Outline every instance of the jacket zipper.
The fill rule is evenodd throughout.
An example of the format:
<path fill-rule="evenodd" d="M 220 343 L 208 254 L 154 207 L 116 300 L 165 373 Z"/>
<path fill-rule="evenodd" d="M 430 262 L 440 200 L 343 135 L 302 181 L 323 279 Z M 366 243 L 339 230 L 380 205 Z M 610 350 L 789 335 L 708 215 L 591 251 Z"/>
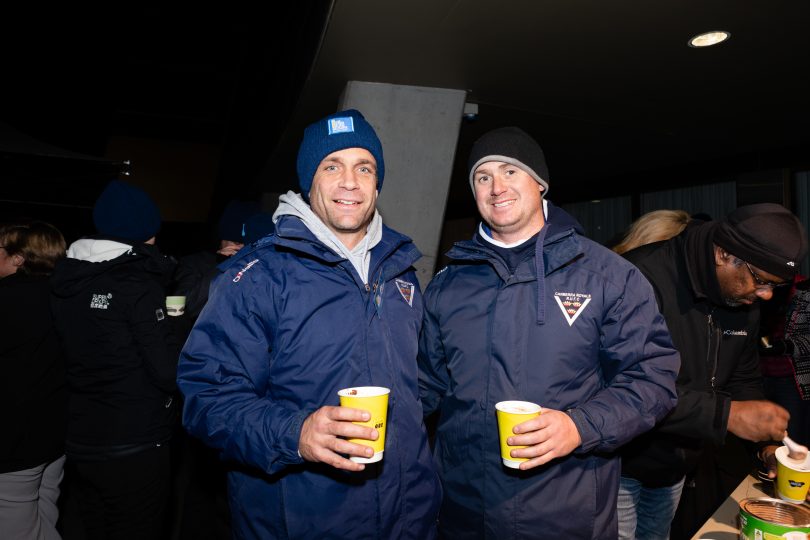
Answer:
<path fill-rule="evenodd" d="M 718 365 L 718 360 L 720 340 L 720 329 L 715 324 L 712 316 L 713 308 L 708 315 L 708 328 L 709 332 L 708 339 L 709 340 L 708 349 L 707 364 L 711 364 L 711 376 L 710 380 L 712 391 L 715 392 L 716 373 Z"/>

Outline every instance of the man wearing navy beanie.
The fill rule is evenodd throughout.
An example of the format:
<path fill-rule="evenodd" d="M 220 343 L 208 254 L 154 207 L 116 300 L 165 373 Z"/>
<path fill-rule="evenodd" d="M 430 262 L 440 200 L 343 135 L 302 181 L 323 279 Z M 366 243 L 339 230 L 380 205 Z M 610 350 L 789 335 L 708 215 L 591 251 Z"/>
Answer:
<path fill-rule="evenodd" d="M 64 350 L 69 391 L 68 424 L 66 451 L 74 491 L 88 535 L 95 537 L 124 536 L 134 538 L 161 538 L 164 534 L 163 521 L 168 505 L 171 481 L 169 445 L 176 413 L 176 363 L 182 341 L 176 322 L 167 318 L 164 289 L 174 268 L 174 261 L 160 253 L 154 244 L 161 222 L 158 207 L 145 191 L 132 184 L 114 179 L 106 186 L 93 207 L 93 221 L 99 234 L 74 241 L 52 274 L 52 306 L 58 334 Z"/>
<path fill-rule="evenodd" d="M 229 471 L 230 502 L 235 536 L 242 538 L 388 538 L 421 540 L 435 538 L 440 489 L 428 447 L 417 395 L 416 354 L 417 336 L 422 320 L 422 297 L 412 264 L 421 256 L 410 239 L 384 226 L 375 206 L 385 173 L 382 145 L 373 127 L 357 109 L 333 114 L 306 127 L 296 164 L 301 193 L 287 192 L 273 216 L 275 230 L 232 258 L 212 286 L 210 296 L 182 352 L 177 381 L 184 398 L 183 426 L 218 451 L 224 461 L 240 464 Z M 384 387 L 390 390 L 387 420 L 371 426 L 354 424 L 370 420 L 367 410 L 339 407 L 338 390 L 360 386 Z M 384 452 L 376 451 L 369 445 L 386 433 Z"/>

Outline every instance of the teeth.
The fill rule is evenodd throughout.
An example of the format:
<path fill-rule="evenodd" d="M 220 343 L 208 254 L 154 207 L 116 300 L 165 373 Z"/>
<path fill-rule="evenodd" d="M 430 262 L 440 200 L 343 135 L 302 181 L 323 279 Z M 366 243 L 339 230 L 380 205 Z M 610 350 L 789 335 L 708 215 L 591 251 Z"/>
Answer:
<path fill-rule="evenodd" d="M 507 201 L 499 203 L 495 203 L 494 206 L 500 208 L 500 207 L 504 207 L 510 205 L 514 203 L 514 201 L 510 200 L 511 201 Z"/>
<path fill-rule="evenodd" d="M 355 201 L 337 200 L 336 202 L 340 203 L 338 204 L 355 205 L 360 203 Z"/>

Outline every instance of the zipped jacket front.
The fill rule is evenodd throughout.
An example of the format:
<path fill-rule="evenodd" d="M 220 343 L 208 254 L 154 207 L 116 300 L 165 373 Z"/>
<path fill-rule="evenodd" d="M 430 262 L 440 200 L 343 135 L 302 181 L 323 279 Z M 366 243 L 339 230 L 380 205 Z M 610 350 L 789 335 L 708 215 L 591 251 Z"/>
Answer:
<path fill-rule="evenodd" d="M 714 268 L 712 230 L 715 224 L 711 222 L 687 228 L 681 235 L 668 241 L 651 244 L 628 252 L 625 256 L 640 269 L 652 284 L 660 308 L 665 318 L 674 343 L 681 356 L 681 366 L 677 381 L 678 405 L 657 428 L 624 448 L 622 474 L 640 481 L 649 487 L 659 487 L 674 484 L 694 467 L 705 443 L 723 444 L 726 436 L 729 412 L 732 400 L 764 399 L 756 342 L 759 328 L 759 305 L 730 307 L 711 299 L 719 295 Z"/>
<path fill-rule="evenodd" d="M 283 215 L 276 224 L 276 232 L 234 256 L 214 282 L 209 299 L 193 329 L 181 356 L 178 384 L 185 398 L 183 419 L 186 429 L 220 452 L 221 458 L 230 462 L 229 491 L 235 538 L 287 538 L 422 539 L 434 537 L 441 490 L 428 448 L 418 396 L 416 359 L 418 331 L 422 320 L 422 298 L 412 265 L 421 256 L 411 240 L 384 226 L 382 240 L 372 249 L 368 287 L 349 262 L 321 244 L 297 217 Z M 384 458 L 358 474 L 304 461 L 298 453 L 301 426 L 306 417 L 324 405 L 339 405 L 338 389 L 354 386 L 383 386 L 391 389 Z"/>
<path fill-rule="evenodd" d="M 438 274 L 427 288 L 425 321 L 420 339 L 420 390 L 426 414 L 439 415 L 434 454 L 438 462 L 445 495 L 440 516 L 440 533 L 448 539 L 530 539 L 542 536 L 568 538 L 615 538 L 617 534 L 616 507 L 620 464 L 615 452 L 621 445 L 654 426 L 675 404 L 674 384 L 679 362 L 649 285 L 637 269 L 607 249 L 579 235 L 561 210 L 551 208 L 549 220 L 538 236 L 535 253 L 510 273 L 496 252 L 481 239 L 459 243 L 447 254 L 454 262 Z M 568 412 L 583 440 L 574 453 L 525 472 L 504 467 L 500 458 L 495 403 L 505 400 L 527 400 L 549 408 Z"/>

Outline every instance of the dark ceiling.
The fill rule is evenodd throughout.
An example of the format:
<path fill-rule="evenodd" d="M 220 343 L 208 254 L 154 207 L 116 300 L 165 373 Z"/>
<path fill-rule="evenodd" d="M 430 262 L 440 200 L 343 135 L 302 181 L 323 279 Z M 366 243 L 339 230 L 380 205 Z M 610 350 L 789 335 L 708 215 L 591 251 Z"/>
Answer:
<path fill-rule="evenodd" d="M 495 2 L 488 0 L 340 0 L 274 4 L 269 8 L 220 7 L 216 8 L 142 7 L 113 11 L 27 13 L 6 17 L 3 99 L 0 120 L 28 135 L 72 151 L 102 157 L 111 134 L 214 143 L 223 147 L 218 193 L 233 189 L 233 178 L 250 179 L 240 184 L 245 193 L 294 189 L 294 154 L 304 124 L 333 111 L 346 80 L 464 89 L 479 107 L 479 119 L 462 125 L 447 217 L 459 217 L 475 213 L 462 169 L 470 143 L 482 132 L 501 125 L 518 124 L 540 140 L 549 161 L 554 201 L 563 202 L 710 180 L 764 168 L 810 168 L 808 145 L 810 79 L 806 73 L 810 64 L 810 3 L 803 1 L 639 1 L 529 0 Z M 718 28 L 732 34 L 730 41 L 708 49 L 689 49 L 685 42 L 694 34 Z"/>

